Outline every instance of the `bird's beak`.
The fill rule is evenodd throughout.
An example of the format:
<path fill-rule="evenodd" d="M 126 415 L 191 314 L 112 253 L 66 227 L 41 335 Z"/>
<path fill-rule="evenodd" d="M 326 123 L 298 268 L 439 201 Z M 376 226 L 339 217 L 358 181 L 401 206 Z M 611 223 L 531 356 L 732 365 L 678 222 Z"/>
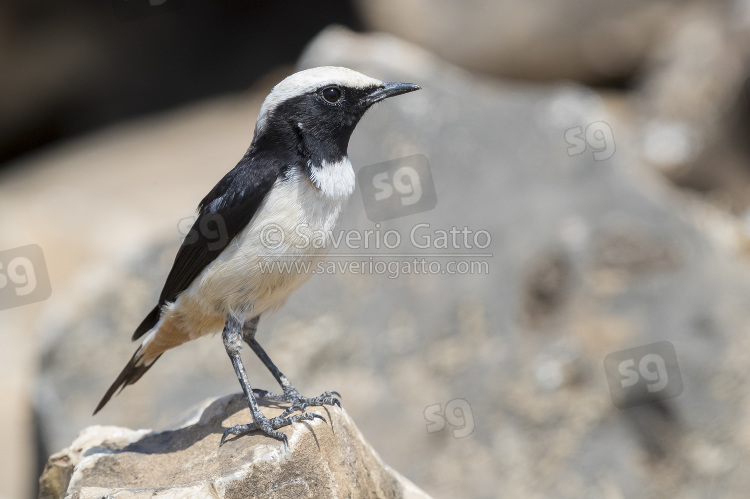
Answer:
<path fill-rule="evenodd" d="M 421 87 L 415 84 L 394 82 L 384 82 L 381 86 L 363 98 L 362 101 L 368 107 L 387 98 L 421 89 Z"/>

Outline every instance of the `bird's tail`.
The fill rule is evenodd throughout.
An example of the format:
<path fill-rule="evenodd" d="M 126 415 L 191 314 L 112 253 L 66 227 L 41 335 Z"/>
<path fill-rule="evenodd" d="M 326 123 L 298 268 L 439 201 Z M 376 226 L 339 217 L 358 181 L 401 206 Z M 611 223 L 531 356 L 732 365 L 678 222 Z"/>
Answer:
<path fill-rule="evenodd" d="M 143 361 L 143 351 L 144 345 L 140 345 L 128 363 L 107 391 L 93 413 L 95 415 L 102 409 L 115 393 L 122 391 L 126 386 L 137 382 L 156 361 L 161 355 L 158 356 L 151 361 L 147 363 Z"/>

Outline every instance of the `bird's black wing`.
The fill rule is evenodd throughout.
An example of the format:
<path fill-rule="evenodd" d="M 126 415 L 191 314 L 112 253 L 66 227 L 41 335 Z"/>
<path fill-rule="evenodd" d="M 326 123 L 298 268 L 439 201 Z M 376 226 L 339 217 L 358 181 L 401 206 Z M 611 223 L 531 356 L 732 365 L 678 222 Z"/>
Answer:
<path fill-rule="evenodd" d="M 153 309 L 134 332 L 132 339 L 136 340 L 155 326 L 160 317 L 161 309 L 165 303 L 174 301 L 193 281 L 229 244 L 236 235 L 243 230 L 252 219 L 260 205 L 285 167 L 281 162 L 269 161 L 262 162 L 245 157 L 209 193 L 201 202 L 198 209 L 199 214 L 179 250 L 160 296 L 158 305 Z"/>

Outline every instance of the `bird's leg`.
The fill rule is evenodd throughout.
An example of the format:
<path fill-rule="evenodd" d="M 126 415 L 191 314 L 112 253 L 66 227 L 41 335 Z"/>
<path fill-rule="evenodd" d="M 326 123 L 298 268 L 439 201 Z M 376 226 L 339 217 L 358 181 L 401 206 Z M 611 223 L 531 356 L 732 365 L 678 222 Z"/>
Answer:
<path fill-rule="evenodd" d="M 310 398 L 302 396 L 286 377 L 275 365 L 265 351 L 255 339 L 259 317 L 255 317 L 244 324 L 242 334 L 244 340 L 268 369 L 282 388 L 283 392 L 282 394 L 271 393 L 264 390 L 252 390 L 259 396 L 273 400 L 290 402 L 291 406 L 282 413 L 282 416 L 287 416 L 296 410 L 304 411 L 307 406 L 336 405 L 341 406 L 340 402 L 337 397 L 341 397 L 340 393 L 333 391 L 327 391 L 317 397 Z"/>
<path fill-rule="evenodd" d="M 221 446 L 229 435 L 238 435 L 255 430 L 260 430 L 269 436 L 282 440 L 286 446 L 288 442 L 286 435 L 275 430 L 281 427 L 288 425 L 300 420 L 325 419 L 318 414 L 306 413 L 290 416 L 286 412 L 276 418 L 268 419 L 261 412 L 249 383 L 245 369 L 241 359 L 242 342 L 241 327 L 240 323 L 230 316 L 226 321 L 222 336 L 224 344 L 244 393 L 248 401 L 250 411 L 253 419 L 253 423 L 235 426 L 225 431 L 220 442 Z"/>

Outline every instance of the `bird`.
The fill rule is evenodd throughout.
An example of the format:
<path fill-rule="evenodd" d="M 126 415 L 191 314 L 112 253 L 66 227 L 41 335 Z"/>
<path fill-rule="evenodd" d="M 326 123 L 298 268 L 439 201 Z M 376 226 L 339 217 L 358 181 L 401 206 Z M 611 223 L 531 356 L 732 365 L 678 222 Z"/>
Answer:
<path fill-rule="evenodd" d="M 115 394 L 138 381 L 166 351 L 199 337 L 220 334 L 249 407 L 252 422 L 231 427 L 222 434 L 220 446 L 229 438 L 258 430 L 287 444 L 287 438 L 279 429 L 299 421 L 322 418 L 319 414 L 304 412 L 308 406 L 340 404 L 341 394 L 329 390 L 316 397 L 303 397 L 273 362 L 255 338 L 260 316 L 277 310 L 312 275 L 267 265 L 285 261 L 316 262 L 323 258 L 330 244 L 313 243 L 301 228 L 319 234 L 330 234 L 355 188 L 355 175 L 347 153 L 351 134 L 368 109 L 385 99 L 421 89 L 417 84 L 381 81 L 345 67 L 324 66 L 295 72 L 274 86 L 260 107 L 251 144 L 233 169 L 228 172 L 198 204 L 196 220 L 180 246 L 157 303 L 133 332 L 132 341 L 141 340 L 136 351 L 95 408 L 95 416 Z M 281 394 L 252 388 L 240 355 L 245 342 L 279 383 Z M 276 418 L 267 418 L 260 410 L 255 395 L 291 404 Z M 221 225 L 222 238 L 204 229 L 211 223 Z M 278 232 L 270 245 L 267 236 L 269 226 Z"/>

